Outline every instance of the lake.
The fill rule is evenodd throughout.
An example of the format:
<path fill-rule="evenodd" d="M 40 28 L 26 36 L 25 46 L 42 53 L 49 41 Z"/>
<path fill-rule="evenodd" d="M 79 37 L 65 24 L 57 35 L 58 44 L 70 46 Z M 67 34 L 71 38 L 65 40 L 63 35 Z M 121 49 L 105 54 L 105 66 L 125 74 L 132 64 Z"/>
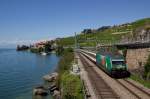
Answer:
<path fill-rule="evenodd" d="M 24 51 L 18 52 L 14 49 L 0 49 L 0 99 L 32 99 L 32 89 L 37 85 L 39 85 L 44 83 L 42 77 L 43 76 L 48 73 L 50 73 L 56 70 L 59 59 L 55 54 L 52 54 L 45 56 L 40 55 L 28 52 L 29 51 Z M 51 99 L 49 95 L 48 99 Z"/>

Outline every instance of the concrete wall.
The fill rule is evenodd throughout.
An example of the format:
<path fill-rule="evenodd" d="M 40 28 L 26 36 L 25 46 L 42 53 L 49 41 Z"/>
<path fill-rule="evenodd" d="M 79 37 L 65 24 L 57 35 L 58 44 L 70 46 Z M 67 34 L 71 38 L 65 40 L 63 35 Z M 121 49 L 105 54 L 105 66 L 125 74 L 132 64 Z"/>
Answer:
<path fill-rule="evenodd" d="M 132 71 L 133 70 L 139 69 L 143 69 L 144 65 L 145 64 L 147 60 L 149 55 L 150 55 L 150 48 L 140 48 L 138 49 L 127 49 L 126 59 L 128 67 L 128 69 Z"/>

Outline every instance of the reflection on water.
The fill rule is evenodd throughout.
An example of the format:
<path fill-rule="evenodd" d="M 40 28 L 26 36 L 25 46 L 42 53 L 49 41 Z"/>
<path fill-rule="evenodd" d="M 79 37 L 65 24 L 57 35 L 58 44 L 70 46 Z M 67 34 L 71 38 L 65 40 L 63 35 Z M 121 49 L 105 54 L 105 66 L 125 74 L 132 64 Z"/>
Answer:
<path fill-rule="evenodd" d="M 53 72 L 56 68 L 59 58 L 54 54 L 49 55 L 47 56 L 43 56 L 35 54 L 28 52 L 18 52 L 14 50 L 6 49 L 0 49 L 0 99 L 32 99 L 32 88 L 36 87 L 35 86 L 43 83 L 42 76 L 48 73 Z M 37 98 L 41 99 L 40 97 Z M 52 98 L 47 98 L 50 99 Z"/>

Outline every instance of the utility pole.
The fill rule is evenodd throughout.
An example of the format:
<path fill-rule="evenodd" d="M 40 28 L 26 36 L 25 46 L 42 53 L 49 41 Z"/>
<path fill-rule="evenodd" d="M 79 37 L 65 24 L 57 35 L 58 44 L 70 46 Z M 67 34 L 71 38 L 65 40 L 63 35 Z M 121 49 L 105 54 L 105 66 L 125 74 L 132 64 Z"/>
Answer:
<path fill-rule="evenodd" d="M 77 42 L 76 31 L 75 34 L 75 49 L 77 49 Z"/>
<path fill-rule="evenodd" d="M 97 53 L 97 47 L 98 43 L 97 39 L 98 41 L 97 37 L 95 37 L 95 43 L 96 41 L 95 49 Z"/>

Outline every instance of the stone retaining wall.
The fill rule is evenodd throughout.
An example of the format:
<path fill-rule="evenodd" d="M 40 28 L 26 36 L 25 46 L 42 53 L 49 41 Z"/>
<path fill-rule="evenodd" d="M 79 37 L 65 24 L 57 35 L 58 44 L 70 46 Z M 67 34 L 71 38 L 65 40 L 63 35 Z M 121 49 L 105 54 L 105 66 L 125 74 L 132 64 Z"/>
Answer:
<path fill-rule="evenodd" d="M 138 49 L 127 49 L 126 59 L 128 67 L 128 69 L 132 71 L 133 70 L 139 69 L 143 69 L 144 65 L 145 64 L 147 60 L 149 55 L 150 55 L 150 48 L 140 48 Z"/>

